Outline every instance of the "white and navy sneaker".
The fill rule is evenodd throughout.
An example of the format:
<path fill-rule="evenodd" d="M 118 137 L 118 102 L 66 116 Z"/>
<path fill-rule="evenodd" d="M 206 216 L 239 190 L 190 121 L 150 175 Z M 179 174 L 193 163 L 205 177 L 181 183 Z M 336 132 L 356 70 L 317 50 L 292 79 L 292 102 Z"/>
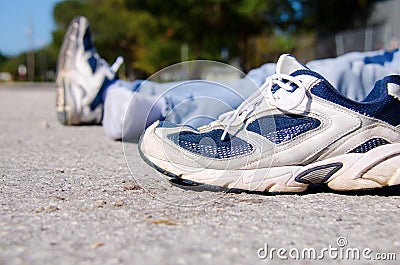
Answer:
<path fill-rule="evenodd" d="M 326 184 L 333 190 L 354 190 L 376 188 L 400 184 L 400 76 L 388 76 L 377 82 L 369 95 L 361 102 L 352 101 L 340 94 L 321 76 L 302 65 L 292 55 L 282 55 L 277 64 L 276 74 L 268 78 L 257 95 L 252 96 L 234 111 L 223 114 L 218 120 L 197 129 L 186 126 L 180 126 L 167 122 L 157 122 L 150 126 L 143 134 L 139 144 L 140 153 L 146 162 L 168 176 L 189 183 L 198 183 L 227 188 L 266 192 L 303 192 L 311 184 Z"/>
<path fill-rule="evenodd" d="M 88 20 L 84 17 L 78 16 L 71 21 L 61 47 L 57 64 L 57 77 L 56 81 L 58 86 L 56 103 L 58 120 L 63 124 L 69 125 L 86 124 L 101 124 L 103 108 L 103 94 L 108 85 L 116 79 L 116 72 L 123 61 L 120 56 L 114 65 L 110 67 L 97 53 L 92 41 L 90 27 Z"/>

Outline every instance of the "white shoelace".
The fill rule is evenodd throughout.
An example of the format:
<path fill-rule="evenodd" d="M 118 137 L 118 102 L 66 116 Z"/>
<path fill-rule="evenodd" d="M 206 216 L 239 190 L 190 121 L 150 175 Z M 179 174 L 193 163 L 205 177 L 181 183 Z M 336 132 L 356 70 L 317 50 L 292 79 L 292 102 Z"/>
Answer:
<path fill-rule="evenodd" d="M 113 79 L 115 75 L 124 61 L 123 57 L 122 56 L 118 56 L 113 64 L 110 66 L 107 61 L 102 58 L 93 48 L 92 50 L 86 51 L 84 57 L 87 59 L 91 57 L 94 57 L 97 61 L 98 67 L 106 69 L 105 72 L 106 77 L 111 80 L 112 79 Z"/>
<path fill-rule="evenodd" d="M 251 114 L 264 99 L 268 99 L 269 104 L 281 110 L 288 111 L 295 108 L 300 105 L 304 98 L 306 93 L 306 88 L 299 79 L 285 74 L 274 74 L 266 79 L 265 83 L 259 88 L 259 93 L 254 94 L 240 105 L 236 110 L 228 112 L 223 114 L 219 116 L 219 121 L 227 124 L 221 137 L 221 141 L 224 140 L 232 123 L 239 117 L 243 123 L 247 117 Z M 275 84 L 276 85 L 292 94 L 293 89 L 292 84 L 294 84 L 297 86 L 296 90 L 300 89 L 300 94 L 297 99 L 294 103 L 289 105 L 287 102 L 279 103 L 279 97 L 275 95 L 272 90 Z M 287 80 L 288 82 L 283 82 L 283 80 Z"/>
<path fill-rule="evenodd" d="M 123 57 L 122 56 L 118 56 L 115 61 L 111 66 L 110 68 L 112 72 L 117 73 L 118 70 L 124 61 Z"/>

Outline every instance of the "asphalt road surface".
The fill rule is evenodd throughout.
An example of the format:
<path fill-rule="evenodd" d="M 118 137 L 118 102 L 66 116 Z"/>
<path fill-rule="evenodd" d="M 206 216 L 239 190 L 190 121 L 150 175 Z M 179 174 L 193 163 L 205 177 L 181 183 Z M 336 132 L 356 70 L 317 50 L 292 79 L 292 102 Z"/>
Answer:
<path fill-rule="evenodd" d="M 353 193 L 334 193 L 322 187 L 317 187 L 302 195 L 268 195 L 188 190 L 171 185 L 166 177 L 156 172 L 141 160 L 135 143 L 124 143 L 108 139 L 103 133 L 101 126 L 62 126 L 57 122 L 55 112 L 55 84 L 2 84 L 0 91 L 0 264 L 281 264 L 398 264 L 400 257 L 400 188 L 396 187 L 382 190 Z M 373 259 L 397 259 L 397 261 L 378 261 Z"/>

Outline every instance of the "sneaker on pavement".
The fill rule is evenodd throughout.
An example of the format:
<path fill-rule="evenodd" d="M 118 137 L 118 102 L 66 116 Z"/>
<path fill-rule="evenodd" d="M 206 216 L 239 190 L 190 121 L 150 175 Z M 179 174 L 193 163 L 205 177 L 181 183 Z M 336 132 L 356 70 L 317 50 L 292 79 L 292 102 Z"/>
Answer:
<path fill-rule="evenodd" d="M 186 126 L 179 126 L 166 121 L 153 123 L 144 133 L 139 143 L 139 148 L 142 158 L 150 165 L 162 173 L 178 181 L 237 189 L 266 192 L 303 192 L 311 184 L 326 184 L 333 190 L 352 190 L 376 188 L 400 184 L 400 76 L 388 76 L 377 82 L 369 95 L 361 102 L 353 101 L 343 96 L 319 74 L 310 70 L 298 62 L 293 56 L 285 54 L 281 56 L 277 64 L 276 74 L 268 78 L 258 93 L 250 97 L 234 111 L 223 114 L 218 120 L 197 129 Z"/>
<path fill-rule="evenodd" d="M 103 108 L 103 93 L 107 86 L 116 79 L 116 72 L 123 61 L 120 56 L 111 68 L 98 54 L 92 41 L 89 22 L 85 17 L 77 16 L 71 21 L 61 47 L 57 64 L 57 98 L 56 100 L 58 120 L 63 124 L 67 125 L 90 124 L 100 124 L 102 120 Z"/>

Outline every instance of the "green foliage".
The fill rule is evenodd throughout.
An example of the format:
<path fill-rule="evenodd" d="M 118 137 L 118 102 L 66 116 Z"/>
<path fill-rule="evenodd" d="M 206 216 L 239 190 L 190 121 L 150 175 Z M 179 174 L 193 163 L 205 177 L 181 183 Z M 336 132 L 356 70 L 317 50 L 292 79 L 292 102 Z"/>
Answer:
<path fill-rule="evenodd" d="M 26 64 L 26 53 L 24 53 L 17 56 L 10 57 L 6 60 L 2 61 L 0 64 L 0 71 L 3 72 L 10 72 L 14 79 L 18 76 L 18 74 L 17 70 L 19 65 L 22 64 Z"/>
<path fill-rule="evenodd" d="M 221 60 L 221 49 L 228 49 L 231 57 L 242 56 L 247 48 L 247 43 L 248 39 L 251 35 L 259 33 L 264 28 L 265 24 L 264 9 L 270 0 L 172 0 L 168 1 L 158 0 L 140 1 L 142 0 L 126 0 L 127 6 L 132 10 L 146 12 L 152 16 L 157 18 L 157 27 L 161 35 L 168 36 L 167 40 L 189 45 L 189 59 L 208 59 Z M 180 58 L 171 58 L 171 61 L 175 61 Z"/>
<path fill-rule="evenodd" d="M 7 61 L 8 57 L 4 55 L 1 53 L 0 54 L 0 64 L 6 61 Z"/>
<path fill-rule="evenodd" d="M 301 33 L 309 40 L 324 34 L 331 34 L 336 31 L 356 27 L 365 26 L 375 0 L 346 0 L 339 3 L 335 0 L 138 0 L 66 0 L 57 3 L 53 11 L 56 29 L 53 33 L 53 43 L 37 51 L 35 56 L 37 78 L 43 78 L 44 67 L 54 69 L 60 46 L 69 23 L 77 15 L 86 16 L 90 22 L 95 44 L 100 55 L 111 63 L 118 55 L 123 55 L 126 63 L 124 69 L 129 77 L 145 77 L 164 67 L 182 60 L 181 47 L 188 47 L 188 54 L 184 54 L 186 59 L 208 59 L 221 61 L 221 49 L 229 50 L 229 59 L 239 58 L 244 71 L 273 59 L 281 53 L 298 51 L 306 46 L 298 42 Z M 8 58 L 0 57 L 0 70 L 16 73 L 17 65 L 26 63 L 26 53 Z M 307 40 L 307 50 L 313 49 Z M 307 59 L 314 59 L 309 57 L 313 53 L 308 52 Z"/>
<path fill-rule="evenodd" d="M 269 46 L 273 48 L 272 54 L 286 52 L 295 49 L 296 42 L 289 35 L 293 33 L 341 29 L 345 25 L 355 25 L 359 16 L 367 15 L 374 0 L 349 0 L 339 4 L 333 0 L 175 0 L 68 0 L 57 4 L 54 10 L 54 17 L 58 28 L 53 34 L 55 46 L 60 46 L 68 23 L 75 15 L 85 15 L 91 23 L 95 44 L 102 56 L 108 61 L 112 61 L 121 53 L 127 63 L 126 71 L 130 73 L 134 70 L 150 74 L 161 68 L 181 60 L 181 47 L 186 44 L 189 48 L 188 59 L 204 59 L 221 60 L 221 49 L 228 49 L 230 58 L 240 58 L 242 67 L 246 70 L 254 66 L 247 61 L 249 50 L 249 39 L 262 33 L 267 33 L 271 35 L 280 32 Z"/>
<path fill-rule="evenodd" d="M 47 46 L 35 51 L 34 55 L 35 67 L 35 74 L 34 81 L 50 81 L 54 80 L 54 75 L 57 57 L 58 55 L 58 50 L 53 48 L 53 46 L 49 45 Z M 28 53 L 24 52 L 16 56 L 9 57 L 5 60 L 0 61 L 0 71 L 8 72 L 12 75 L 14 80 L 18 80 L 18 65 L 27 65 L 27 61 Z"/>
<path fill-rule="evenodd" d="M 68 0 L 57 4 L 54 10 L 54 17 L 58 28 L 53 35 L 55 45 L 60 46 L 68 23 L 75 15 L 85 15 L 91 23 L 95 44 L 101 54 L 106 60 L 111 61 L 119 54 L 123 54 L 128 66 L 127 71 L 130 72 L 133 68 L 150 74 L 155 71 L 170 64 L 181 61 L 181 45 L 189 45 L 189 59 L 208 59 L 221 60 L 221 49 L 228 49 L 231 58 L 243 55 L 247 46 L 247 41 L 250 36 L 259 32 L 264 28 L 265 20 L 263 9 L 270 0 L 151 0 L 145 1 L 137 0 Z"/>
<path fill-rule="evenodd" d="M 374 3 L 375 3 L 381 0 L 352 0 L 340 1 L 340 3 L 336 0 L 303 0 L 303 10 L 307 11 L 304 17 L 304 26 L 308 28 L 315 29 L 321 34 L 328 34 L 337 31 L 362 27 L 367 26 L 368 19 L 373 9 Z"/>

